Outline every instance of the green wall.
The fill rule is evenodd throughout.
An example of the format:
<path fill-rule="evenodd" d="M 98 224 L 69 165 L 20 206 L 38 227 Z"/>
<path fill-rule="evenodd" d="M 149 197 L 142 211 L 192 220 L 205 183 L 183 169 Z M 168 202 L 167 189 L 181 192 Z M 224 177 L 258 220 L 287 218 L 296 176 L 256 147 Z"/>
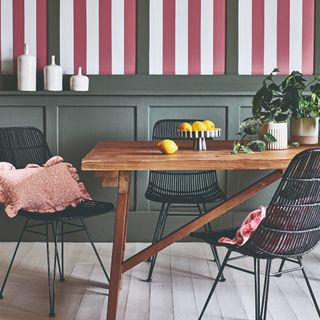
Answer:
<path fill-rule="evenodd" d="M 33 125 L 44 131 L 53 152 L 59 154 L 79 167 L 81 159 L 98 140 L 107 139 L 124 140 L 146 140 L 150 138 L 153 125 L 160 118 L 212 118 L 223 131 L 223 139 L 233 139 L 238 130 L 240 121 L 249 114 L 252 96 L 261 83 L 263 76 L 237 76 L 237 0 L 227 0 L 227 75 L 221 76 L 148 76 L 148 0 L 138 0 L 137 19 L 137 76 L 90 76 L 90 91 L 86 93 L 76 93 L 67 91 L 60 93 L 42 92 L 42 75 L 38 80 L 38 92 L 34 93 L 15 92 L 16 82 L 15 76 L 0 76 L 0 126 Z M 128 241 L 151 241 L 159 207 L 153 203 L 149 203 L 144 197 L 148 179 L 147 171 L 134 174 L 134 181 L 131 193 Z M 215 222 L 217 228 L 239 224 L 246 213 L 260 204 L 268 204 L 275 186 L 271 186 L 265 191 Z M 233 194 L 267 172 L 247 171 L 243 172 L 218 172 L 219 183 L 228 196 Z M 90 219 L 89 226 L 96 241 L 112 241 L 113 213 L 105 216 Z M 49 55 L 58 53 L 59 36 L 58 25 L 59 1 L 51 0 L 49 4 Z M 80 174 L 90 193 L 97 199 L 116 202 L 116 191 L 112 189 L 103 189 L 92 173 L 82 172 Z M 23 221 L 19 218 L 10 219 L 3 214 L 0 217 L 0 241 L 16 241 Z M 319 75 L 320 67 L 320 56 L 319 52 L 320 38 L 320 1 L 316 1 L 317 9 L 315 70 Z M 174 217 L 168 221 L 170 230 L 179 227 L 187 219 Z M 84 240 L 80 234 L 75 234 L 69 240 Z M 38 240 L 37 236 L 28 236 L 26 240 Z M 68 89 L 68 77 L 65 77 L 65 89 Z"/>

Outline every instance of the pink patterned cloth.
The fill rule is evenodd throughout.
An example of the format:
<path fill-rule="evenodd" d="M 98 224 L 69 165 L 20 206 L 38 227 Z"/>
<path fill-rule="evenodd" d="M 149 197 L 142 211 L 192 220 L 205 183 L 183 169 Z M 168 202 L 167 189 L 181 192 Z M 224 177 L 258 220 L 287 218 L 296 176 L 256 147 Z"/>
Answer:
<path fill-rule="evenodd" d="M 83 183 L 79 182 L 79 177 L 75 168 L 69 163 L 65 163 L 61 157 L 56 156 L 51 158 L 42 166 L 34 164 L 29 164 L 23 169 L 17 169 L 12 165 L 4 162 L 0 163 L 0 203 L 5 204 L 5 211 L 9 217 L 15 217 L 17 213 L 20 209 L 33 212 L 50 213 L 63 210 L 70 205 L 74 207 L 80 202 L 87 199 L 91 199 L 84 186 Z"/>
<path fill-rule="evenodd" d="M 236 236 L 232 239 L 226 237 L 222 237 L 217 241 L 220 243 L 224 243 L 235 244 L 239 246 L 241 246 L 245 244 L 249 239 L 252 233 L 254 233 L 257 228 L 261 222 L 265 217 L 266 211 L 266 207 L 260 205 L 259 209 L 257 209 L 251 212 L 246 218 L 243 222 L 240 228 L 236 231 Z"/>

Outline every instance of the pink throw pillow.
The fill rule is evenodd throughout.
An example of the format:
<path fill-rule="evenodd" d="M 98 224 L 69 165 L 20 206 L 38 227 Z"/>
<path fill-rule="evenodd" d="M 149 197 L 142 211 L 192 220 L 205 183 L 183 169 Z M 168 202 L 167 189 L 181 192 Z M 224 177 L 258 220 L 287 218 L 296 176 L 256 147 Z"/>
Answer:
<path fill-rule="evenodd" d="M 87 199 L 91 199 L 84 186 L 79 180 L 76 169 L 70 163 L 64 163 L 62 157 L 53 157 L 46 162 L 42 167 L 38 165 L 32 164 L 27 165 L 24 169 L 16 169 L 11 165 L 7 163 L 0 163 L 0 202 L 5 205 L 5 211 L 9 217 L 15 217 L 20 209 L 33 212 L 50 213 L 63 210 L 70 205 L 74 207 L 80 202 Z"/>
<path fill-rule="evenodd" d="M 248 241 L 250 237 L 255 231 L 261 222 L 265 217 L 266 211 L 266 207 L 262 206 L 259 207 L 259 208 L 255 210 L 250 213 L 249 214 L 243 222 L 240 228 L 236 231 L 236 236 L 232 239 L 226 237 L 222 237 L 217 241 L 220 243 L 224 243 L 235 244 L 239 246 L 243 245 Z"/>

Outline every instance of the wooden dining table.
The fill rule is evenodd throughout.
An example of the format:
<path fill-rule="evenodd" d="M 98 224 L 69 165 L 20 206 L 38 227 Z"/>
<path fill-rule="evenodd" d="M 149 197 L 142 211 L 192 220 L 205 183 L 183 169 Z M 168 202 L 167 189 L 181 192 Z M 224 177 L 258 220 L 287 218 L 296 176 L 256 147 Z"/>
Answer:
<path fill-rule="evenodd" d="M 107 320 L 116 320 L 118 303 L 122 274 L 177 241 L 181 239 L 245 201 L 282 177 L 284 171 L 295 155 L 309 148 L 318 148 L 319 145 L 291 147 L 285 150 L 268 150 L 263 152 L 231 154 L 233 141 L 207 141 L 207 151 L 193 151 L 192 141 L 183 141 L 177 142 L 179 149 L 175 154 L 167 155 L 161 153 L 156 142 L 144 141 L 102 141 L 97 143 L 89 153 L 82 159 L 82 170 L 95 172 L 96 176 L 100 179 L 103 187 L 116 187 L 118 191 L 114 229 L 114 237 L 107 314 Z M 136 171 L 161 170 L 271 170 L 275 171 L 267 174 L 261 179 L 235 194 L 203 215 L 198 217 L 166 236 L 161 240 L 149 246 L 125 260 L 124 257 L 126 241 L 128 216 L 128 207 L 131 172 Z"/>

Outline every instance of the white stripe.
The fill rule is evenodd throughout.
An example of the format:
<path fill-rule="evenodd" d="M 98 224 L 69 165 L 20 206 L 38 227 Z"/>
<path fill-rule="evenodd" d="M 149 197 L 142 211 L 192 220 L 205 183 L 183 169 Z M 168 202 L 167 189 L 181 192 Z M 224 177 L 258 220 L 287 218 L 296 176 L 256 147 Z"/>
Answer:
<path fill-rule="evenodd" d="M 149 48 L 149 74 L 163 74 L 163 0 L 150 0 L 150 25 Z"/>
<path fill-rule="evenodd" d="M 74 15 L 73 0 L 64 0 L 60 2 L 60 63 L 63 68 L 65 73 L 70 74 L 74 74 Z"/>
<path fill-rule="evenodd" d="M 175 74 L 188 74 L 188 0 L 176 0 L 175 27 L 175 33 L 176 37 L 175 50 Z"/>
<path fill-rule="evenodd" d="M 239 40 L 238 66 L 239 74 L 252 74 L 252 0 L 239 0 L 239 27 L 238 36 Z"/>
<path fill-rule="evenodd" d="M 86 12 L 87 16 L 86 21 L 86 28 L 87 35 L 86 52 L 87 74 L 99 74 L 99 0 L 86 0 Z"/>
<path fill-rule="evenodd" d="M 214 9 L 213 0 L 201 0 L 201 74 L 213 74 L 213 29 L 214 25 L 213 23 L 214 19 L 213 12 Z"/>
<path fill-rule="evenodd" d="M 36 57 L 37 55 L 37 44 L 36 33 L 37 35 L 36 28 L 36 20 L 37 14 L 36 16 L 37 9 L 36 0 L 24 0 L 24 43 L 28 44 L 30 54 Z"/>
<path fill-rule="evenodd" d="M 1 10 L 1 18 L 0 16 L 1 30 L 1 73 L 7 74 L 13 73 L 13 17 L 12 0 L 0 0 Z"/>
<path fill-rule="evenodd" d="M 112 21 L 112 43 L 111 47 L 112 51 L 112 74 L 124 74 L 124 0 L 113 0 L 111 5 L 112 9 L 111 17 Z"/>
<path fill-rule="evenodd" d="M 265 10 L 264 19 L 264 74 L 268 74 L 272 72 L 273 69 L 277 67 L 277 0 L 268 0 L 264 2 L 264 12 Z"/>
<path fill-rule="evenodd" d="M 303 4 L 303 0 L 290 0 L 290 28 L 289 63 L 289 70 L 290 72 L 295 70 L 302 71 L 302 24 Z"/>

